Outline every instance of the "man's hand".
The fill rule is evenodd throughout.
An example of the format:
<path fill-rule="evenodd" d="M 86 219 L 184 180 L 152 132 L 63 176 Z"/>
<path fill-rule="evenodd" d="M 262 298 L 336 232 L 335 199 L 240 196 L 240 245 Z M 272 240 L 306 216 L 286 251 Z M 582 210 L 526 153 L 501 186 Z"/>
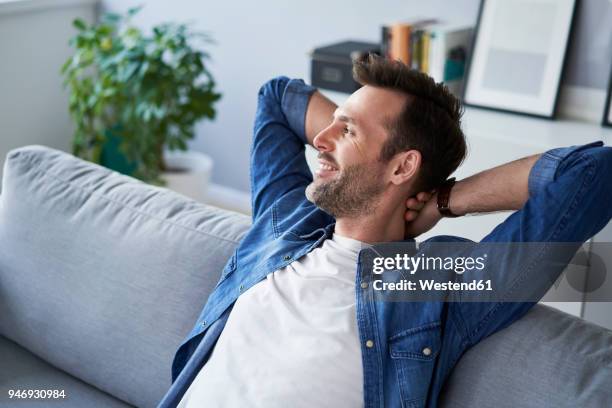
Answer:
<path fill-rule="evenodd" d="M 442 217 L 437 208 L 437 196 L 432 192 L 420 192 L 406 201 L 405 224 L 405 239 L 416 237 L 426 232 L 435 226 Z"/>

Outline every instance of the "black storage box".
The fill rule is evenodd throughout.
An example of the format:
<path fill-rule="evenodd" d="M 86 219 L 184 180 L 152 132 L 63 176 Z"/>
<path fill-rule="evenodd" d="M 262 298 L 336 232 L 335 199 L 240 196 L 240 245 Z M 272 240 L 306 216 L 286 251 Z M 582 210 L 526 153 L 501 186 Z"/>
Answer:
<path fill-rule="evenodd" d="M 311 82 L 313 86 L 320 88 L 342 92 L 351 93 L 358 89 L 360 86 L 352 77 L 352 61 L 369 53 L 380 54 L 380 45 L 376 43 L 372 43 L 353 41 L 342 42 L 323 47 L 315 48 L 311 55 Z"/>

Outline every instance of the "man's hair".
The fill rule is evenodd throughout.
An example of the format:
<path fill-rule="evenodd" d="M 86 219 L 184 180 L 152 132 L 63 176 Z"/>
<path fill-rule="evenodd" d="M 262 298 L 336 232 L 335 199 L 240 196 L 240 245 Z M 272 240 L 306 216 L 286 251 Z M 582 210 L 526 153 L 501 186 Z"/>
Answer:
<path fill-rule="evenodd" d="M 353 62 L 353 75 L 356 81 L 363 85 L 369 85 L 398 91 L 407 95 L 406 102 L 399 116 L 388 123 L 389 137 L 381 149 L 380 160 L 387 162 L 397 153 L 413 149 L 421 152 L 422 160 L 420 171 L 414 187 L 419 191 L 427 191 L 437 187 L 459 166 L 466 156 L 466 141 L 460 126 L 463 107 L 460 101 L 441 83 L 436 84 L 434 80 L 426 74 L 411 69 L 401 62 L 388 59 L 372 54 Z"/>

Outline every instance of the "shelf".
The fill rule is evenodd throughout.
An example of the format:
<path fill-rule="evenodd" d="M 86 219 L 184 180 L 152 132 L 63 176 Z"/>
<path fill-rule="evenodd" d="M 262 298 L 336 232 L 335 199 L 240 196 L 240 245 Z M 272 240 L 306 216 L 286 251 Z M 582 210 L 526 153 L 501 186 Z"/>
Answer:
<path fill-rule="evenodd" d="M 98 0 L 0 0 L 0 15 L 13 13 L 34 12 L 51 9 L 55 9 L 68 7 L 97 4 Z"/>

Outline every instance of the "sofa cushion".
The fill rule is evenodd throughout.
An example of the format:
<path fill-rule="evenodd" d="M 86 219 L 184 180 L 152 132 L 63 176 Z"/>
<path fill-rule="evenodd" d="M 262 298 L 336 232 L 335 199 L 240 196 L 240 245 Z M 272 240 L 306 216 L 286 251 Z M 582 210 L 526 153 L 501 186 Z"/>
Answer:
<path fill-rule="evenodd" d="M 0 360 L 2 364 L 0 371 L 0 407 L 15 406 L 26 408 L 44 408 L 58 404 L 62 408 L 127 408 L 132 406 L 52 366 L 5 337 L 0 336 Z M 65 398 L 49 399 L 25 399 L 9 398 L 8 390 L 53 390 L 64 391 Z"/>
<path fill-rule="evenodd" d="M 506 408 L 576 407 L 587 408 L 612 407 L 612 332 L 547 306 L 536 305 L 523 318 L 479 343 L 471 349 L 460 359 L 445 386 L 440 406 L 456 408 L 487 407 Z"/>
<path fill-rule="evenodd" d="M 224 265 L 250 225 L 250 218 L 201 204 L 166 189 L 149 185 L 62 152 L 42 146 L 28 146 L 8 152 L 5 163 L 0 206 L 0 333 L 57 367 L 129 403 L 142 407 L 155 406 L 171 384 L 171 362 L 175 351 L 196 320 Z"/>

